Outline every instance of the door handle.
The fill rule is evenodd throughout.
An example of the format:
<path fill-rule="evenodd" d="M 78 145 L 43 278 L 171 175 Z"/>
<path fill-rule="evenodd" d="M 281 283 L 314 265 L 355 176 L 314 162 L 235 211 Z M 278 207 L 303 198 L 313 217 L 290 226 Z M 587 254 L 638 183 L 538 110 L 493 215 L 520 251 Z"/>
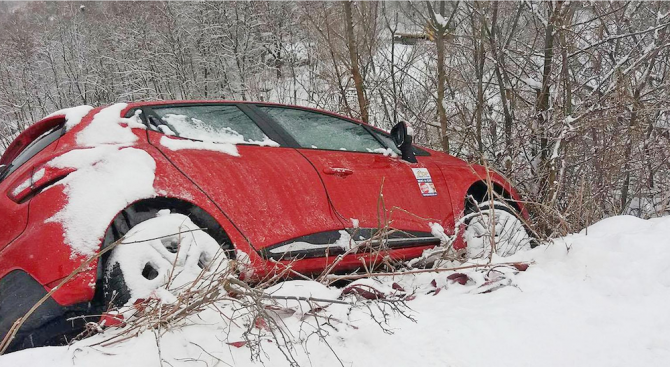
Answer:
<path fill-rule="evenodd" d="M 346 168 L 331 167 L 323 168 L 323 172 L 328 175 L 334 175 L 340 177 L 344 177 L 354 174 L 353 170 Z"/>

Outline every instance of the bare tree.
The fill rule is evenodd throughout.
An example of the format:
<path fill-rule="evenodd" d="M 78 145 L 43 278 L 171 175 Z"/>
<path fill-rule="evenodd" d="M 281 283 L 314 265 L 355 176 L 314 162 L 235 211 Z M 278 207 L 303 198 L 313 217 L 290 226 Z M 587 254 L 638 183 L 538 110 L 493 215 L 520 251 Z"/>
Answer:
<path fill-rule="evenodd" d="M 575 230 L 605 216 L 624 213 L 646 216 L 667 213 L 670 200 L 670 164 L 667 146 L 670 141 L 669 50 L 670 6 L 662 2 L 467 2 L 338 2 L 334 3 L 272 2 L 125 2 L 40 2 L 0 4 L 0 152 L 31 123 L 57 109 L 84 103 L 96 105 L 127 100 L 190 98 L 263 100 L 299 104 L 333 110 L 387 129 L 401 119 L 413 126 L 417 142 L 474 162 L 486 161 L 510 177 L 530 201 L 534 220 L 542 222 L 547 233 Z"/>

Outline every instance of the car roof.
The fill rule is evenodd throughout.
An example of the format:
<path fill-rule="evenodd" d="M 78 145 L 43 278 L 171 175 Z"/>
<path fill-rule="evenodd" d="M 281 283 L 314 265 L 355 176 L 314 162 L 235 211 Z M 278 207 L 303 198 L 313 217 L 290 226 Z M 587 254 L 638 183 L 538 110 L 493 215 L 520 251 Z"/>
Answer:
<path fill-rule="evenodd" d="M 160 101 L 151 101 L 129 102 L 127 108 L 122 111 L 123 114 L 134 108 L 143 107 L 161 106 L 185 104 L 240 104 L 263 105 L 271 106 L 295 108 L 313 111 L 343 118 L 378 129 L 380 129 L 358 119 L 346 116 L 330 111 L 305 106 L 263 101 L 250 101 L 228 100 L 162 100 Z"/>
<path fill-rule="evenodd" d="M 145 107 L 187 104 L 248 104 L 272 106 L 295 108 L 312 111 L 351 120 L 377 130 L 384 131 L 379 128 L 366 123 L 360 120 L 325 110 L 303 106 L 262 101 L 217 100 L 161 100 L 157 101 L 149 101 L 127 102 L 127 106 L 120 114 L 124 115 L 130 110 L 136 108 Z M 65 113 L 60 114 L 56 113 L 49 116 L 31 125 L 16 138 L 8 147 L 0 159 L 0 164 L 6 164 L 11 161 L 31 142 L 45 131 L 53 127 L 62 122 L 65 117 Z M 98 108 L 91 111 L 99 110 Z"/>

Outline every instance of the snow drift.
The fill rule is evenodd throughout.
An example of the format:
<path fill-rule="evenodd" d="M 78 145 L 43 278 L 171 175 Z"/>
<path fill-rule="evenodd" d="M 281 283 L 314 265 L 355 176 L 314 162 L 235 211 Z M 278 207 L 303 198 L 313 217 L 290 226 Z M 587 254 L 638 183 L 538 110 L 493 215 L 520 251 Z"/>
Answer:
<path fill-rule="evenodd" d="M 642 220 L 627 215 L 604 220 L 579 233 L 559 239 L 552 244 L 521 252 L 496 262 L 531 262 L 529 268 L 509 266 L 453 272 L 433 272 L 364 279 L 352 283 L 391 298 L 404 293 L 407 307 L 405 316 L 386 305 L 364 299 L 354 292 L 326 286 L 310 281 L 286 281 L 266 290 L 266 294 L 338 300 L 342 303 L 284 300 L 273 303 L 273 323 L 257 325 L 232 304 L 205 310 L 180 327 L 167 331 L 147 330 L 135 338 L 105 346 L 102 342 L 121 330 L 111 327 L 103 333 L 64 347 L 37 348 L 0 356 L 0 366 L 169 366 L 213 366 L 290 365 L 291 360 L 305 366 L 664 366 L 670 358 L 670 264 L 670 217 Z M 261 349 L 255 349 L 241 338 L 244 330 L 251 330 Z"/>

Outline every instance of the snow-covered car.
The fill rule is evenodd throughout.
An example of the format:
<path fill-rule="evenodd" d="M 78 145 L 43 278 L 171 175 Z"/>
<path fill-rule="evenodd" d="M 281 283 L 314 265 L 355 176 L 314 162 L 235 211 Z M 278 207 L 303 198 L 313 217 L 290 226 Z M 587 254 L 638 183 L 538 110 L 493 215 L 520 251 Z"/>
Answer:
<path fill-rule="evenodd" d="M 395 126 L 391 134 L 347 117 L 303 107 L 245 102 L 178 101 L 164 102 L 123 103 L 97 108 L 82 106 L 59 111 L 30 126 L 8 147 L 0 161 L 0 338 L 42 298 L 46 299 L 22 325 L 13 344 L 15 348 L 46 344 L 72 326 L 67 317 L 124 304 L 159 285 L 177 262 L 203 267 L 220 252 L 247 264 L 242 276 L 255 280 L 286 270 L 307 275 L 317 274 L 328 268 L 335 272 L 377 267 L 387 259 L 410 260 L 458 233 L 452 246 L 463 250 L 466 238 L 480 238 L 489 227 L 483 215 L 473 216 L 464 231 L 455 231 L 464 213 L 484 212 L 492 191 L 504 204 L 495 213 L 518 230 L 527 214 L 517 193 L 503 177 L 478 165 L 470 165 L 450 155 L 412 145 L 411 133 L 403 122 Z M 382 227 L 394 228 L 378 240 L 369 241 Z"/>

